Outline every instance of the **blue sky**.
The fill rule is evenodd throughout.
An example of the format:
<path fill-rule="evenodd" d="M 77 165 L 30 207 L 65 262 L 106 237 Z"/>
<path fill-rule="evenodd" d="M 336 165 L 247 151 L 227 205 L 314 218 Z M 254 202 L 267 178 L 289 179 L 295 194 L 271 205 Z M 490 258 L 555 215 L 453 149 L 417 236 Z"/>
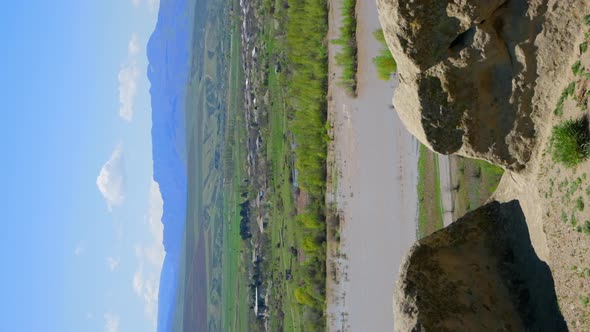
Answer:
<path fill-rule="evenodd" d="M 161 217 L 162 203 L 158 188 L 152 180 L 151 137 L 151 115 L 146 68 L 145 45 L 155 26 L 158 5 L 157 0 L 34 0 L 30 1 L 10 1 L 4 4 L 0 21 L 0 60 L 3 66 L 0 82 L 2 105 L 0 128 L 0 179 L 3 188 L 0 192 L 3 231 L 0 236 L 0 250 L 2 269 L 0 276 L 0 331 L 155 331 L 159 275 L 163 257 Z"/>

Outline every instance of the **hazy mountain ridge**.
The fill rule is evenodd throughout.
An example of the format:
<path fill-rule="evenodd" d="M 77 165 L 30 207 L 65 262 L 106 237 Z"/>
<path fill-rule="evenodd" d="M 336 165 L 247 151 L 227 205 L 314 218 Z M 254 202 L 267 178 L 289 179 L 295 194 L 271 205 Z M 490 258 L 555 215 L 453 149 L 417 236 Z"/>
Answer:
<path fill-rule="evenodd" d="M 190 18 L 194 8 L 190 7 L 191 0 L 162 0 L 155 29 L 147 45 L 147 54 L 149 62 L 147 74 L 151 84 L 150 88 L 152 112 L 152 139 L 154 178 L 159 184 L 164 204 L 162 222 L 164 226 L 164 245 L 166 254 L 161 273 L 159 293 L 158 331 L 166 331 L 170 330 L 178 282 L 179 261 L 186 219 L 187 199 L 186 131 L 185 124 L 185 103 L 187 90 L 186 86 L 190 68 L 192 22 Z"/>

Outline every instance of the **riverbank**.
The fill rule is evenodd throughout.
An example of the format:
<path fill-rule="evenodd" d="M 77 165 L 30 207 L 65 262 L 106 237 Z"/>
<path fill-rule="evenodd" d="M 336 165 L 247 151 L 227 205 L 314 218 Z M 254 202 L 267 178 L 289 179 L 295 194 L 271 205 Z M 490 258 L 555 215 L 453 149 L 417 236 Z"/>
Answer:
<path fill-rule="evenodd" d="M 380 28 L 375 2 L 357 2 L 358 76 L 357 98 L 352 100 L 338 84 L 341 69 L 336 65 L 334 56 L 338 51 L 338 45 L 330 45 L 330 72 L 328 119 L 332 141 L 329 146 L 328 157 L 328 183 L 327 204 L 331 211 L 328 226 L 327 301 L 328 331 L 389 331 L 393 330 L 392 299 L 393 287 L 401 259 L 416 238 L 417 200 L 416 190 L 417 178 L 418 143 L 405 129 L 391 105 L 391 98 L 398 78 L 385 82 L 379 79 L 371 59 L 378 54 L 381 45 L 373 36 L 373 32 Z M 341 20 L 341 0 L 330 0 L 330 24 L 329 39 L 337 38 Z"/>

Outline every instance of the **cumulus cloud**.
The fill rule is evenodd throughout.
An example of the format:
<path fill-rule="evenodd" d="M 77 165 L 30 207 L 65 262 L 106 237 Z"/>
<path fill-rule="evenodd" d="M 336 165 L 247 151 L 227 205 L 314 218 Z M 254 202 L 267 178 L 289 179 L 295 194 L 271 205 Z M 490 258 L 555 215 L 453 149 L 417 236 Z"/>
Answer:
<path fill-rule="evenodd" d="M 100 171 L 96 181 L 97 187 L 107 203 L 108 210 L 112 212 L 112 208 L 121 204 L 124 199 L 124 188 L 125 184 L 124 169 L 124 164 L 122 146 L 118 145 L 112 153 L 110 158 L 103 166 Z"/>
<path fill-rule="evenodd" d="M 146 244 L 137 244 L 135 247 L 135 253 L 138 260 L 138 266 L 133 276 L 132 283 L 133 290 L 137 296 L 141 298 L 144 302 L 146 315 L 155 323 L 157 318 L 157 313 L 158 293 L 160 278 L 160 274 L 165 254 L 163 243 L 163 225 L 161 221 L 163 210 L 163 202 L 158 184 L 152 180 L 150 191 L 149 207 L 146 219 L 146 221 L 150 235 L 150 241 Z"/>
<path fill-rule="evenodd" d="M 126 64 L 122 66 L 118 74 L 119 88 L 119 98 L 120 104 L 119 113 L 120 117 L 127 121 L 131 121 L 133 117 L 135 105 L 135 99 L 137 92 L 137 83 L 139 75 L 139 71 L 137 62 L 137 58 L 140 51 L 137 35 L 133 33 L 128 44 L 128 59 Z"/>
<path fill-rule="evenodd" d="M 134 33 L 132 35 L 128 45 L 128 56 L 132 58 L 132 57 L 136 57 L 139 53 L 140 49 L 139 47 L 137 35 Z"/>
<path fill-rule="evenodd" d="M 118 332 L 119 330 L 120 319 L 119 316 L 114 314 L 110 312 L 108 312 L 104 314 L 105 326 L 105 331 L 108 332 Z"/>
<path fill-rule="evenodd" d="M 120 258 L 117 258 L 109 257 L 105 260 L 107 260 L 107 264 L 109 268 L 110 271 L 113 271 L 119 267 L 120 263 Z"/>

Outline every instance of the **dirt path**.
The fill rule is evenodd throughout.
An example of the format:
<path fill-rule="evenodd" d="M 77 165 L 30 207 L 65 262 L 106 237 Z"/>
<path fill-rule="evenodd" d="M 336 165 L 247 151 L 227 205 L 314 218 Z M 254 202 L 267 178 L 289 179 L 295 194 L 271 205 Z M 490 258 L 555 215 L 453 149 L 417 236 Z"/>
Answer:
<path fill-rule="evenodd" d="M 380 28 L 375 1 L 359 1 L 357 5 L 359 53 L 358 99 L 349 98 L 336 83 L 340 70 L 334 64 L 335 45 L 330 45 L 330 87 L 329 120 L 333 127 L 332 133 L 334 140 L 330 146 L 329 157 L 329 181 L 328 204 L 334 204 L 341 218 L 337 233 L 329 230 L 328 257 L 328 331 L 393 331 L 392 298 L 393 288 L 402 258 L 415 239 L 416 232 L 417 198 L 416 190 L 418 149 L 417 141 L 408 133 L 391 106 L 391 100 L 398 78 L 388 82 L 380 81 L 371 60 L 378 52 L 381 46 L 372 35 L 373 31 Z M 330 0 L 330 39 L 336 39 L 341 20 L 340 15 L 341 0 Z M 331 233 L 339 234 L 340 244 Z"/>

